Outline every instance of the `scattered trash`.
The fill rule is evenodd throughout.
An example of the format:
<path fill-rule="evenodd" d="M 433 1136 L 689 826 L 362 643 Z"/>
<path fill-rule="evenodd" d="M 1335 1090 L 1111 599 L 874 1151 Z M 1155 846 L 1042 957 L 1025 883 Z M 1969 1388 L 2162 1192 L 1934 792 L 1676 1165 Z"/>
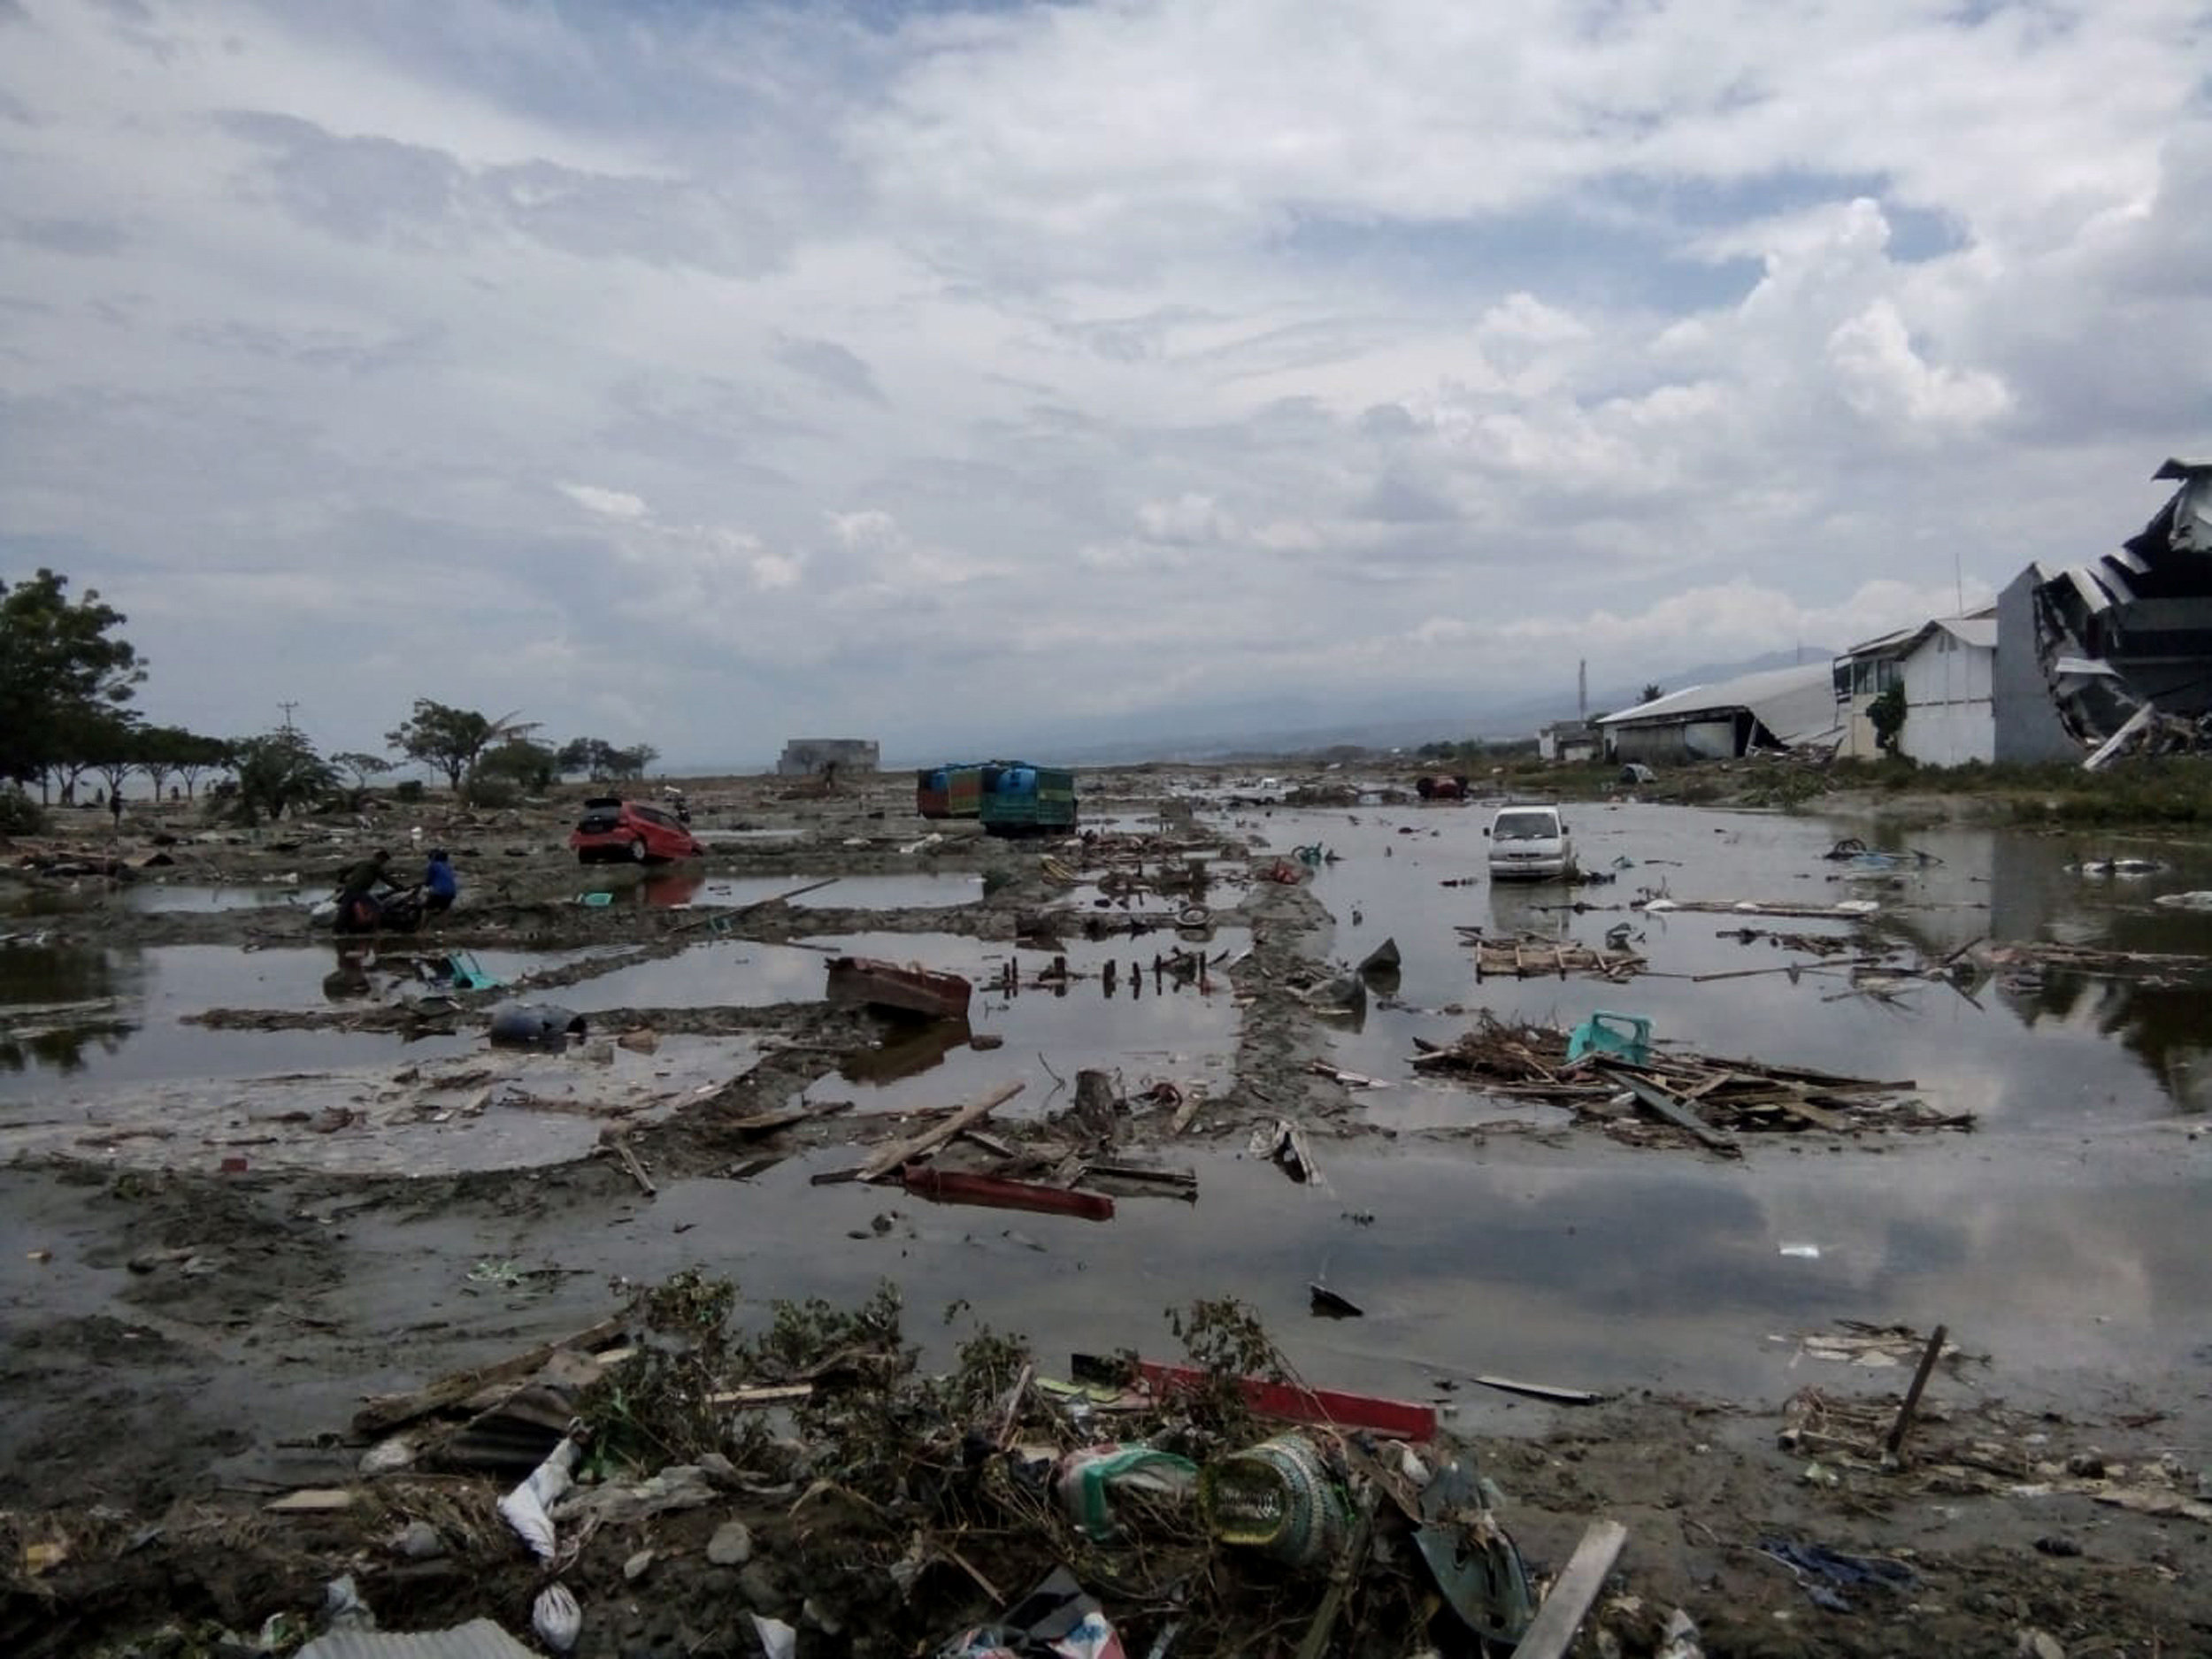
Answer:
<path fill-rule="evenodd" d="M 294 1659 L 536 1659 L 531 1651 L 489 1618 L 479 1618 L 445 1631 L 417 1633 L 336 1632 L 316 1638 L 298 1649 Z"/>
<path fill-rule="evenodd" d="M 1326 1183 L 1321 1178 L 1303 1129 L 1288 1119 L 1279 1119 L 1271 1126 L 1263 1125 L 1254 1131 L 1248 1148 L 1253 1156 L 1267 1157 L 1278 1164 L 1295 1183 L 1317 1185 L 1325 1190 Z"/>
<path fill-rule="evenodd" d="M 1310 1310 L 1317 1316 L 1338 1318 L 1363 1317 L 1363 1310 L 1348 1298 L 1317 1282 L 1310 1286 Z"/>
<path fill-rule="evenodd" d="M 579 1448 L 574 1440 L 565 1438 L 526 1480 L 500 1500 L 497 1510 L 539 1559 L 551 1561 L 557 1550 L 557 1533 L 549 1512 L 549 1506 L 570 1486 Z"/>
<path fill-rule="evenodd" d="M 1915 1582 L 1915 1574 L 1904 1563 L 1883 1558 L 1847 1555 L 1823 1546 L 1776 1538 L 1764 1538 L 1756 1544 L 1757 1550 L 1793 1570 L 1809 1597 L 1817 1605 L 1832 1611 L 1847 1612 L 1854 1610 L 1842 1591 L 1870 1586 L 1901 1591 Z"/>
<path fill-rule="evenodd" d="M 1314 1442 L 1302 1434 L 1286 1434 L 1211 1462 L 1198 1478 L 1199 1503 L 1209 1530 L 1223 1542 L 1260 1549 L 1288 1564 L 1304 1567 L 1335 1557 L 1348 1543 L 1352 1523 L 1342 1484 Z"/>
<path fill-rule="evenodd" d="M 1421 1524 L 1414 1532 L 1415 1543 L 1441 1593 L 1462 1624 L 1482 1641 L 1505 1643 L 1518 1640 L 1534 1618 L 1535 1598 L 1519 1551 L 1494 1513 L 1501 1501 L 1494 1486 L 1478 1475 L 1470 1461 L 1455 1460 L 1439 1469 L 1420 1493 Z"/>
<path fill-rule="evenodd" d="M 530 1048 L 557 1052 L 565 1050 L 570 1038 L 584 1039 L 588 1026 L 584 1016 L 552 1004 L 509 1004 L 494 1010 L 488 1036 L 493 1046 Z"/>
<path fill-rule="evenodd" d="M 582 1612 L 572 1594 L 557 1582 L 542 1590 L 533 1603 L 532 1624 L 536 1635 L 556 1654 L 565 1654 L 572 1650 L 581 1632 Z"/>
<path fill-rule="evenodd" d="M 1083 1592 L 1072 1575 L 1063 1567 L 1055 1571 L 1022 1601 L 1006 1610 L 998 1623 L 965 1631 L 939 1648 L 935 1659 L 1125 1659 L 1120 1641 L 1097 1601 Z M 787 1659 L 772 1652 L 769 1659 Z"/>
<path fill-rule="evenodd" d="M 1188 1459 L 1141 1443 L 1102 1445 L 1074 1452 L 1060 1461 L 1054 1478 L 1055 1489 L 1071 1522 L 1094 1542 L 1112 1542 L 1121 1532 L 1112 1510 L 1116 1498 L 1141 1494 L 1150 1500 L 1174 1504 L 1187 1501 L 1197 1486 L 1198 1467 Z"/>

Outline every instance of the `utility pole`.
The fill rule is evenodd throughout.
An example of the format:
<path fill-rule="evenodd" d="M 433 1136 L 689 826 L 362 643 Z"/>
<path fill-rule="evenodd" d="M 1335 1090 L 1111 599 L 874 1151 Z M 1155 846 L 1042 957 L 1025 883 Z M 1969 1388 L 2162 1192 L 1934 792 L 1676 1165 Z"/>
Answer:
<path fill-rule="evenodd" d="M 282 730 L 288 734 L 296 731 L 293 718 L 294 711 L 302 704 L 296 700 L 280 700 L 278 705 L 283 712 L 284 718 Z"/>
<path fill-rule="evenodd" d="M 1587 666 L 1586 658 L 1578 660 L 1578 720 L 1587 722 Z"/>

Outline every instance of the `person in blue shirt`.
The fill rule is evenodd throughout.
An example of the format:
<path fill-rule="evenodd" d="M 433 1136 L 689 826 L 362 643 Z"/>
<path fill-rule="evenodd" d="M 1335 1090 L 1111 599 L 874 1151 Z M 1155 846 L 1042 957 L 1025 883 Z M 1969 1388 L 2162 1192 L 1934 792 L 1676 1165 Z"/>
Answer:
<path fill-rule="evenodd" d="M 450 910 L 457 898 L 458 888 L 457 876 L 445 850 L 439 849 L 430 850 L 422 883 L 423 904 L 426 913 L 436 913 Z"/>

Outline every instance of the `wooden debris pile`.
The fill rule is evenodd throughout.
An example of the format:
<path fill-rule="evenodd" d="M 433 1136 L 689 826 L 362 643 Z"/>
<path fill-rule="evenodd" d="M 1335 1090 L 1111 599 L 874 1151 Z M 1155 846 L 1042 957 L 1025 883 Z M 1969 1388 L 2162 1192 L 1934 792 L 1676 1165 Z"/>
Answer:
<path fill-rule="evenodd" d="M 1516 978 L 1588 975 L 1621 982 L 1646 968 L 1646 959 L 1632 949 L 1587 945 L 1530 934 L 1507 939 L 1486 938 L 1479 927 L 1459 926 L 1462 943 L 1472 948 L 1478 982 L 1488 977 L 1509 975 Z"/>
<path fill-rule="evenodd" d="M 1504 1022 L 1487 1013 L 1455 1043 L 1416 1053 L 1411 1064 L 1425 1076 L 1457 1078 L 1496 1097 L 1556 1104 L 1604 1123 L 1617 1139 L 1675 1141 L 1667 1125 L 1719 1151 L 1732 1152 L 1732 1132 L 1917 1130 L 1971 1128 L 1971 1114 L 1942 1114 L 1910 1094 L 1912 1080 L 1878 1081 L 1742 1058 L 1716 1058 L 1683 1050 L 1653 1051 L 1638 1062 L 1621 1055 L 1593 1052 L 1569 1062 L 1570 1033 L 1555 1027 Z M 1639 1111 L 1659 1122 L 1639 1121 Z"/>

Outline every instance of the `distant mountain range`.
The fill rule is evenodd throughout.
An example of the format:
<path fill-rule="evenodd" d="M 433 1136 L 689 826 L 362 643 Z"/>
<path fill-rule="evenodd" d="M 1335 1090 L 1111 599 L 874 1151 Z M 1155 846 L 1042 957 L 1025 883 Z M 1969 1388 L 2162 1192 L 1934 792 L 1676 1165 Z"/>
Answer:
<path fill-rule="evenodd" d="M 995 757 L 1072 765 L 1133 764 L 1147 761 L 1207 763 L 1239 758 L 1282 757 L 1349 744 L 1370 749 L 1414 748 L 1435 741 L 1532 738 L 1540 726 L 1577 714 L 1572 683 L 1563 689 L 1476 706 L 1455 706 L 1432 693 L 1393 693 L 1334 700 L 1300 691 L 1277 698 L 1223 703 L 1125 715 L 1087 717 L 1030 726 L 1000 728 L 987 736 L 954 741 L 938 753 L 887 753 L 884 769 L 895 771 L 951 760 Z M 1654 678 L 1667 691 L 1799 664 L 1825 664 L 1834 654 L 1824 647 L 1809 646 L 1732 662 L 1701 664 Z M 1592 687 L 1589 707 L 1593 714 L 1626 708 L 1640 700 L 1644 681 Z M 757 763 L 740 766 L 681 766 L 669 775 L 696 776 L 765 771 Z"/>
<path fill-rule="evenodd" d="M 1540 726 L 1577 714 L 1572 685 L 1563 690 L 1455 710 L 1434 697 L 1403 695 L 1333 703 L 1305 694 L 1265 702 L 1210 705 L 1176 711 L 1171 719 L 1157 713 L 1057 723 L 1052 729 L 1001 737 L 994 751 L 1068 764 L 1129 764 L 1147 760 L 1205 762 L 1237 757 L 1281 756 L 1344 745 L 1385 749 L 1472 738 L 1532 738 Z M 1727 663 L 1701 664 L 1655 678 L 1664 691 L 1798 664 L 1827 663 L 1834 653 L 1824 648 L 1809 646 Z M 1594 714 L 1629 707 L 1640 699 L 1640 682 L 1592 687 L 1589 709 Z"/>

